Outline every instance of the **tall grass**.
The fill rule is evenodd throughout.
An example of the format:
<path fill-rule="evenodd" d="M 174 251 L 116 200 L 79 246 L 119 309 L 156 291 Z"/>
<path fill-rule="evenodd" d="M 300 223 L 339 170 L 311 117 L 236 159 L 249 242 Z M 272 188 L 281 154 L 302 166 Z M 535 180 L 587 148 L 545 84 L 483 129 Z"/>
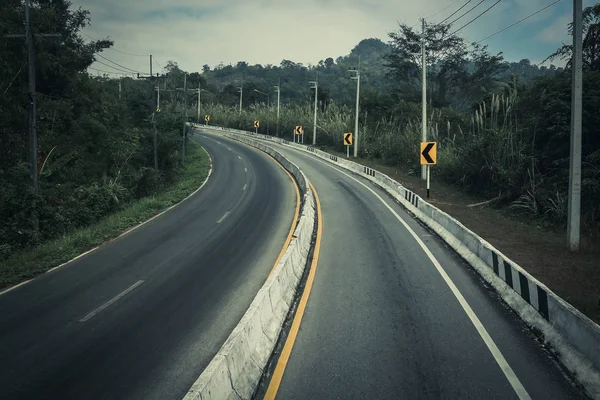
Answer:
<path fill-rule="evenodd" d="M 475 107 L 470 115 L 460 115 L 449 109 L 428 109 L 426 124 L 428 139 L 438 142 L 438 164 L 432 172 L 450 183 L 458 185 L 467 190 L 482 195 L 497 195 L 500 190 L 507 201 L 517 200 L 521 195 L 534 196 L 538 207 L 535 160 L 531 153 L 531 144 L 518 128 L 515 106 L 518 100 L 516 88 L 511 88 L 504 94 L 495 94 Z M 422 132 L 421 108 L 419 104 L 403 103 L 392 117 L 368 122 L 361 118 L 359 129 L 360 156 L 375 159 L 385 164 L 403 168 L 409 173 L 419 171 L 419 148 Z M 277 131 L 277 107 L 251 106 L 242 111 L 217 105 L 205 106 L 206 113 L 211 115 L 211 123 L 229 127 L 253 130 L 253 120 L 261 120 L 260 133 L 275 135 Z M 354 131 L 354 109 L 333 104 L 317 112 L 317 144 L 343 152 L 342 133 Z M 313 111 L 310 104 L 299 106 L 286 106 L 280 108 L 279 136 L 291 139 L 296 125 L 303 125 L 306 137 L 304 143 L 312 143 L 313 127 Z M 549 204 L 555 210 L 563 209 Z M 547 210 L 536 209 L 537 214 Z"/>

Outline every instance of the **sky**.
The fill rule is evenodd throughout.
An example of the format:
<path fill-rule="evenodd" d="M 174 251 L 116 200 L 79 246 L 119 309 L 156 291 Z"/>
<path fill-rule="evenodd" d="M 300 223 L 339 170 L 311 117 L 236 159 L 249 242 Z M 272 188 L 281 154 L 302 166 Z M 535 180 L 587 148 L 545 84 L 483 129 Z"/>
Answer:
<path fill-rule="evenodd" d="M 250 64 L 277 65 L 284 59 L 305 64 L 314 64 L 329 57 L 335 58 L 348 54 L 353 47 L 365 38 L 378 38 L 387 42 L 389 33 L 397 30 L 399 22 L 418 26 L 421 16 L 432 22 L 440 22 L 469 0 L 294 0 L 71 0 L 74 8 L 80 7 L 90 11 L 91 23 L 83 31 L 85 40 L 109 38 L 114 41 L 114 48 L 105 51 L 101 54 L 121 67 L 101 58 L 92 67 L 101 71 L 132 70 L 149 73 L 149 54 L 154 56 L 153 72 L 161 72 L 167 61 L 172 60 L 188 72 L 200 71 L 205 63 L 212 68 L 222 62 L 226 65 L 244 61 Z M 515 62 L 527 57 L 535 64 L 543 60 L 563 43 L 571 40 L 567 33 L 567 25 L 572 19 L 572 0 L 560 0 L 557 4 L 522 23 L 484 42 L 492 53 L 503 52 L 505 59 Z M 556 0 L 501 0 L 498 4 L 480 18 L 459 32 L 468 42 L 478 41 L 554 2 Z M 498 0 L 484 0 L 482 4 L 456 22 L 453 26 L 458 30 Z M 458 17 L 481 0 L 473 0 L 451 19 Z M 583 0 L 584 8 L 600 0 Z"/>

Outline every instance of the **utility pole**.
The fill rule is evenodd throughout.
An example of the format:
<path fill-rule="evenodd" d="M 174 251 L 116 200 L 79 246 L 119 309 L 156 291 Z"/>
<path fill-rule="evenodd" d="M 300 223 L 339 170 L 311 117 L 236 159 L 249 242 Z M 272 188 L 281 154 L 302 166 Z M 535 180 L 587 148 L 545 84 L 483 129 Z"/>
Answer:
<path fill-rule="evenodd" d="M 157 110 L 160 110 L 160 82 L 158 82 L 157 87 L 157 102 L 156 106 Z"/>
<path fill-rule="evenodd" d="M 353 145 L 354 157 L 357 158 L 358 154 L 359 118 L 359 109 L 360 87 L 360 55 L 359 57 L 358 66 L 358 70 L 350 70 L 350 72 L 355 72 L 356 74 L 355 76 L 350 78 L 357 81 L 356 98 L 356 109 L 355 124 L 354 141 Z"/>
<path fill-rule="evenodd" d="M 279 137 L 279 127 L 280 107 L 280 79 L 277 86 L 273 86 L 276 88 L 277 94 L 277 120 L 276 137 Z"/>
<path fill-rule="evenodd" d="M 421 42 L 422 64 L 422 142 L 427 142 L 427 115 L 426 92 L 426 60 L 425 27 L 425 20 L 426 19 L 422 18 L 422 38 Z M 427 175 L 426 166 L 422 164 L 421 169 L 421 176 L 422 180 L 427 180 Z"/>
<path fill-rule="evenodd" d="M 184 116 L 183 127 L 182 136 L 183 140 L 182 141 L 182 163 L 186 162 L 185 161 L 186 143 L 186 134 L 187 112 L 187 73 L 185 73 L 184 76 L 184 85 L 183 89 L 184 103 Z"/>
<path fill-rule="evenodd" d="M 582 125 L 582 9 L 582 0 L 573 0 L 573 43 L 572 66 L 572 91 L 570 153 L 569 186 L 567 240 L 569 249 L 574 252 L 579 251 L 580 241 L 580 223 L 581 189 Z"/>
<path fill-rule="evenodd" d="M 122 82 L 122 78 L 119 78 L 118 86 L 119 92 L 119 100 L 121 100 L 122 85 L 121 80 Z"/>
<path fill-rule="evenodd" d="M 313 135 L 313 146 L 316 145 L 316 140 L 317 118 L 317 106 L 318 84 L 318 72 L 317 70 L 316 76 L 316 80 L 314 81 L 309 81 L 309 82 L 312 86 L 310 87 L 315 89 L 314 110 L 314 114 Z"/>
<path fill-rule="evenodd" d="M 37 137 L 37 119 L 36 82 L 35 61 L 36 59 L 34 41 L 34 37 L 60 37 L 60 34 L 33 34 L 31 30 L 30 17 L 30 0 L 25 0 L 25 34 L 9 34 L 3 35 L 7 38 L 25 38 L 27 46 L 28 60 L 28 91 L 29 103 L 28 110 L 29 132 L 30 160 L 30 176 L 32 189 L 34 196 L 32 203 L 32 214 L 33 230 L 37 233 L 39 230 L 39 221 L 36 210 L 37 202 L 36 198 L 39 193 L 38 176 L 38 160 Z"/>
<path fill-rule="evenodd" d="M 150 76 L 152 76 L 152 63 L 153 65 L 152 60 L 152 55 L 150 55 Z"/>
<path fill-rule="evenodd" d="M 238 89 L 240 94 L 239 107 L 239 113 L 241 116 L 242 108 L 242 103 L 243 89 L 243 85 L 241 85 Z"/>
<path fill-rule="evenodd" d="M 156 122 L 156 113 L 160 112 L 160 77 L 158 74 L 155 76 L 141 77 L 139 73 L 137 75 L 138 79 L 140 78 L 149 79 L 152 85 L 152 106 L 154 110 L 151 117 L 153 126 L 153 159 L 154 169 L 158 172 L 158 146 Z M 158 90 L 155 86 L 155 82 L 158 87 Z"/>
<path fill-rule="evenodd" d="M 201 84 L 199 81 L 198 85 L 198 89 L 197 110 L 197 124 L 200 124 L 201 106 Z"/>

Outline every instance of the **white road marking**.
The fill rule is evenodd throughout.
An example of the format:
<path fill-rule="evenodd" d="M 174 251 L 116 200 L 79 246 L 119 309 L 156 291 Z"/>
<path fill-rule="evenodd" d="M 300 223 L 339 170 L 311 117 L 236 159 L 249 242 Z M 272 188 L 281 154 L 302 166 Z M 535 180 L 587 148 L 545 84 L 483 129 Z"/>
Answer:
<path fill-rule="evenodd" d="M 221 145 L 222 143 L 218 141 L 216 141 L 217 143 Z"/>
<path fill-rule="evenodd" d="M 227 217 L 230 213 L 230 211 L 228 211 L 215 223 L 220 224 L 224 219 L 228 218 Z"/>
<path fill-rule="evenodd" d="M 313 157 L 312 158 L 350 178 L 365 188 L 381 201 L 384 205 L 406 229 L 416 241 L 428 257 L 444 280 L 473 324 L 477 331 L 489 350 L 517 395 L 522 400 L 531 400 L 531 398 L 526 390 L 481 322 L 462 294 L 438 261 L 425 244 L 408 224 L 395 212 L 391 206 L 373 190 L 359 180 L 352 176 L 322 160 Z"/>
<path fill-rule="evenodd" d="M 231 148 L 228 147 L 228 150 L 231 151 L 232 151 Z"/>
<path fill-rule="evenodd" d="M 116 296 L 81 319 L 80 318 L 80 322 L 86 322 L 97 314 L 105 309 L 123 297 L 128 293 L 143 283 L 144 283 L 144 280 L 140 280 Z"/>
<path fill-rule="evenodd" d="M 248 172 L 246 167 L 245 169 L 244 167 L 245 172 Z"/>
<path fill-rule="evenodd" d="M 246 190 L 247 186 L 247 184 L 245 184 L 243 188 L 244 192 Z"/>
<path fill-rule="evenodd" d="M 208 181 L 213 171 L 213 167 L 214 165 L 213 160 L 208 152 L 202 146 L 201 148 L 206 154 L 210 161 L 211 166 L 207 175 L 201 186 L 181 201 L 169 207 L 163 211 L 149 219 L 125 231 L 115 238 L 108 241 L 105 244 L 115 241 L 155 219 L 181 204 L 199 192 L 205 185 Z M 45 275 L 61 268 L 86 255 L 95 251 L 103 246 L 103 245 L 93 248 L 61 264 L 46 271 Z M 0 296 L 5 294 L 26 284 L 35 280 L 37 278 L 33 278 L 20 283 L 14 286 L 12 286 L 0 292 Z"/>
<path fill-rule="evenodd" d="M 238 154 L 238 158 L 241 160 L 242 159 Z"/>
<path fill-rule="evenodd" d="M 34 279 L 33 278 L 28 280 L 27 280 L 18 284 L 8 288 L 2 291 L 0 291 L 0 295 L 6 294 L 7 293 L 30 282 Z"/>

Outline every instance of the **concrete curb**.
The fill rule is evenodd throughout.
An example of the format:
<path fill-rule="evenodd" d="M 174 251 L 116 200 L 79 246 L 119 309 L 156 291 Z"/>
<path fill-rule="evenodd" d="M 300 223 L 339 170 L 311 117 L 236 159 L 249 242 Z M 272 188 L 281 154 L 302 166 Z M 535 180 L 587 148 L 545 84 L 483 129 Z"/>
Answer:
<path fill-rule="evenodd" d="M 314 196 L 307 184 L 306 178 L 297 166 L 273 149 L 260 142 L 229 133 L 223 133 L 228 137 L 262 150 L 277 160 L 294 176 L 303 194 L 303 201 L 298 223 L 294 232 L 294 236 L 280 261 L 261 289 L 236 327 L 213 359 L 187 393 L 183 400 L 232 399 L 251 399 L 257 387 L 277 341 L 285 319 L 292 305 L 297 286 L 304 271 L 311 246 L 316 217 Z"/>
<path fill-rule="evenodd" d="M 227 130 L 234 133 L 280 143 L 314 155 L 326 161 L 366 178 L 379 186 L 442 238 L 482 276 L 500 295 L 507 304 L 528 324 L 541 332 L 547 345 L 552 348 L 562 362 L 582 385 L 591 397 L 600 400 L 600 326 L 594 322 L 556 294 L 485 240 L 446 213 L 425 201 L 420 197 L 386 175 L 357 163 L 335 156 L 310 146 L 293 143 L 279 138 L 235 130 Z"/>

